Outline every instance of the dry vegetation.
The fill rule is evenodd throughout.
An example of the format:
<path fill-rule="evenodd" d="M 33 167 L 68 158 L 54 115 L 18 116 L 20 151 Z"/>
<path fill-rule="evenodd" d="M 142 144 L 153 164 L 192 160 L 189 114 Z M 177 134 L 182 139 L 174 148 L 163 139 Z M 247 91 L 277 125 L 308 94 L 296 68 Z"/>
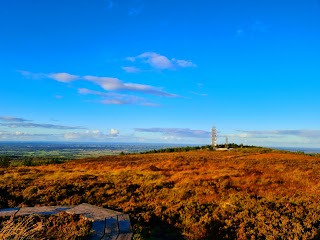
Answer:
<path fill-rule="evenodd" d="M 60 205 L 79 204 L 84 202 L 129 213 L 134 227 L 134 239 L 320 239 L 320 157 L 262 149 L 240 149 L 226 152 L 199 150 L 194 152 L 125 155 L 121 156 L 108 156 L 95 159 L 78 160 L 58 165 L 23 167 L 12 167 L 0 170 L 0 208 L 8 207 L 46 205 Z"/>
<path fill-rule="evenodd" d="M 57 239 L 63 239 L 67 240 L 82 239 L 90 233 L 91 229 L 91 222 L 87 220 L 80 216 L 68 214 L 64 212 L 62 212 L 57 215 L 45 216 L 34 215 L 26 216 L 22 216 L 14 218 L 12 217 L 9 219 L 1 219 L 0 226 L 0 240 L 12 240 L 35 239 L 48 239 L 52 240 Z"/>

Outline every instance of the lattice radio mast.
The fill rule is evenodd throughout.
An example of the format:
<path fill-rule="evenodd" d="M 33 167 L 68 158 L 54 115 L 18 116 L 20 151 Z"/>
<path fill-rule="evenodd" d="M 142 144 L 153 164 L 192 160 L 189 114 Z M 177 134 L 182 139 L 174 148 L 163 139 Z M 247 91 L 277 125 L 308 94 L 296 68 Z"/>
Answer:
<path fill-rule="evenodd" d="M 228 140 L 228 136 L 226 136 L 225 148 L 229 149 L 228 148 L 228 143 L 229 145 Z"/>
<path fill-rule="evenodd" d="M 215 127 L 213 127 L 212 130 L 212 142 L 211 140 L 212 144 L 212 147 L 216 148 L 217 144 L 217 132 Z"/>

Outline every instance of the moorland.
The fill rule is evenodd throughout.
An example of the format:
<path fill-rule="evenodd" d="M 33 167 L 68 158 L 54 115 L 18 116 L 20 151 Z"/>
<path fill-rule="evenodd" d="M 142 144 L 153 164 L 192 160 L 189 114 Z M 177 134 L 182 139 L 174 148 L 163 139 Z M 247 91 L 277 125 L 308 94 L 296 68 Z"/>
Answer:
<path fill-rule="evenodd" d="M 115 156 L 104 156 L 36 166 L 5 166 L 0 169 L 0 208 L 48 205 L 70 205 L 87 203 L 129 213 L 132 221 L 135 239 L 320 239 L 320 155 L 311 155 L 261 148 L 240 148 L 227 151 L 214 151 L 207 149 L 201 149 L 185 152 L 166 152 L 142 154 L 123 154 Z"/>

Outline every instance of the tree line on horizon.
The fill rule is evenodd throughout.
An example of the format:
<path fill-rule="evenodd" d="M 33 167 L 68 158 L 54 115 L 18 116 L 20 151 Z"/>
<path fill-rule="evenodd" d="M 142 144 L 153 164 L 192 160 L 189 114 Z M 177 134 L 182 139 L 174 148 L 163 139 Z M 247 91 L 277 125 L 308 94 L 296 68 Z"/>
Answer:
<path fill-rule="evenodd" d="M 184 152 L 202 150 L 206 150 L 213 151 L 217 148 L 237 149 L 240 148 L 260 148 L 260 147 L 248 145 L 238 144 L 234 143 L 233 143 L 226 144 L 217 144 L 216 148 L 211 145 L 195 146 L 176 147 L 166 148 L 156 150 L 156 149 L 148 151 L 142 152 L 139 154 L 161 153 L 176 152 Z M 123 151 L 122 154 L 124 154 Z"/>

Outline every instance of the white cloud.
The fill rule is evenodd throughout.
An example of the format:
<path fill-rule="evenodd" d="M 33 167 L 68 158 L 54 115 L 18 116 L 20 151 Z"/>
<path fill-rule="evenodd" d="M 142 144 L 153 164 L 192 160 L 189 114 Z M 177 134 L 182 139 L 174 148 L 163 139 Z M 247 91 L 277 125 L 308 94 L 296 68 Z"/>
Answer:
<path fill-rule="evenodd" d="M 175 59 L 175 58 L 170 59 L 167 57 L 154 52 L 146 52 L 134 57 L 127 57 L 126 59 L 129 61 L 134 62 L 138 60 L 139 60 L 143 63 L 147 63 L 148 64 L 155 69 L 163 70 L 166 69 L 187 68 L 188 67 L 196 67 L 196 64 L 192 63 L 192 61 Z"/>
<path fill-rule="evenodd" d="M 119 135 L 119 130 L 112 128 L 110 130 L 110 136 L 115 137 Z"/>
<path fill-rule="evenodd" d="M 136 60 L 136 58 L 134 57 L 128 57 L 125 59 L 131 62 L 135 62 Z"/>
<path fill-rule="evenodd" d="M 17 131 L 15 132 L 0 132 L 0 138 L 1 140 L 10 141 L 45 141 L 54 140 L 52 141 L 60 140 L 62 136 L 61 134 L 40 134 L 30 133 Z"/>
<path fill-rule="evenodd" d="M 68 74 L 70 73 L 51 73 L 53 74 L 48 74 L 48 77 L 60 82 L 65 82 L 65 83 L 73 81 L 80 78 L 79 77 L 79 76 Z"/>
<path fill-rule="evenodd" d="M 47 77 L 46 74 L 38 73 L 34 73 L 27 71 L 22 70 L 18 70 L 19 73 L 22 73 L 20 74 L 27 78 L 36 79 L 46 78 Z"/>
<path fill-rule="evenodd" d="M 11 122 L 26 122 L 31 121 L 23 118 L 20 118 L 8 116 L 0 116 L 0 121 Z"/>
<path fill-rule="evenodd" d="M 99 102 L 103 104 L 117 105 L 132 104 L 136 105 L 149 106 L 160 106 L 157 104 L 148 102 L 145 98 L 130 95 L 126 94 L 122 94 L 110 92 L 105 92 L 107 93 L 96 91 L 91 90 L 84 88 L 82 88 L 77 91 L 81 94 L 88 95 L 93 95 L 102 96 L 103 98 L 104 99 Z"/>
<path fill-rule="evenodd" d="M 123 105 L 130 104 L 130 102 L 125 100 L 119 99 L 106 99 L 101 101 L 102 104 L 111 105 Z"/>
<path fill-rule="evenodd" d="M 137 58 L 142 59 L 152 66 L 153 67 L 157 69 L 171 69 L 174 67 L 171 61 L 166 57 L 156 53 L 152 52 L 145 52 L 145 53 L 139 55 Z"/>
<path fill-rule="evenodd" d="M 34 73 L 27 71 L 20 70 L 17 72 L 19 72 L 24 76 L 28 78 L 37 79 L 46 78 L 50 78 L 60 82 L 64 82 L 65 83 L 70 82 L 76 80 L 80 78 L 79 76 L 63 72 L 61 73 L 52 73 L 48 74 L 42 73 Z"/>
<path fill-rule="evenodd" d="M 125 83 L 120 80 L 116 78 L 103 77 L 91 76 L 85 76 L 83 78 L 96 84 L 102 87 L 103 89 L 111 91 L 112 90 L 126 90 L 136 92 L 141 92 L 149 94 L 161 96 L 166 97 L 178 97 L 177 95 L 169 93 L 163 91 L 159 88 L 148 85 L 139 84 L 133 83 Z"/>
<path fill-rule="evenodd" d="M 98 91 L 91 90 L 84 88 L 80 88 L 79 90 L 78 88 L 78 93 L 86 95 L 86 94 L 99 95 L 103 95 L 107 93 L 103 93 Z"/>
<path fill-rule="evenodd" d="M 72 129 L 86 129 L 82 127 L 67 126 L 50 124 L 29 123 L 20 122 L 16 122 L 14 123 L 0 123 L 0 126 L 3 126 L 11 128 L 38 128 L 55 129 L 65 130 Z"/>
<path fill-rule="evenodd" d="M 320 140 L 320 130 L 276 130 L 260 131 L 262 130 L 256 131 L 248 131 L 238 130 L 238 132 L 242 132 L 246 134 L 248 134 L 252 137 L 260 137 L 281 136 L 292 136 L 310 138 L 319 138 Z"/>
<path fill-rule="evenodd" d="M 128 73 L 138 73 L 142 71 L 138 68 L 133 66 L 129 66 L 127 67 L 122 67 L 123 70 Z"/>
<path fill-rule="evenodd" d="M 190 67 L 196 67 L 196 65 L 190 61 L 184 60 L 179 60 L 173 59 L 174 62 L 179 66 L 183 68 Z"/>
<path fill-rule="evenodd" d="M 15 135 L 20 136 L 26 135 L 26 133 L 17 131 L 15 134 Z"/>
<path fill-rule="evenodd" d="M 190 138 L 208 138 L 211 136 L 211 132 L 203 130 L 194 130 L 186 128 L 135 128 L 134 130 L 137 132 L 143 132 L 160 133 L 164 135 L 166 138 L 171 137 Z"/>
<path fill-rule="evenodd" d="M 96 84 L 102 87 L 103 89 L 108 90 L 117 90 L 125 88 L 123 82 L 116 78 L 105 77 L 89 76 L 84 76 L 83 79 L 87 80 Z"/>
<path fill-rule="evenodd" d="M 27 120 L 23 118 L 12 117 L 8 116 L 0 116 L 0 123 L 2 120 L 2 124 L 1 122 L 0 125 L 1 126 L 12 128 L 37 128 L 56 129 L 60 129 L 64 130 L 71 129 L 84 129 L 83 127 L 67 126 L 60 125 L 36 123 L 32 123 L 31 120 Z"/>
<path fill-rule="evenodd" d="M 209 95 L 205 93 L 203 93 L 193 92 L 193 91 L 189 93 L 199 96 L 203 96 L 204 97 Z"/>
<path fill-rule="evenodd" d="M 132 83 L 126 83 L 117 78 L 107 77 L 89 76 L 91 75 L 81 77 L 76 75 L 74 75 L 67 73 L 62 73 L 40 74 L 28 73 L 29 76 L 40 75 L 45 78 L 50 78 L 56 81 L 63 82 L 65 83 L 77 80 L 85 80 L 100 86 L 104 89 L 110 91 L 122 91 L 141 92 L 147 94 L 155 95 L 165 97 L 179 97 L 178 95 L 165 92 L 160 88 L 148 85 Z M 21 74 L 25 75 L 24 73 Z"/>
<path fill-rule="evenodd" d="M 84 140 L 88 141 L 92 140 L 94 141 L 99 140 L 97 141 L 102 141 L 119 136 L 119 131 L 115 129 L 112 128 L 109 134 L 103 132 L 99 130 L 90 130 L 83 132 L 69 132 L 64 134 L 64 138 L 67 140 Z"/>

